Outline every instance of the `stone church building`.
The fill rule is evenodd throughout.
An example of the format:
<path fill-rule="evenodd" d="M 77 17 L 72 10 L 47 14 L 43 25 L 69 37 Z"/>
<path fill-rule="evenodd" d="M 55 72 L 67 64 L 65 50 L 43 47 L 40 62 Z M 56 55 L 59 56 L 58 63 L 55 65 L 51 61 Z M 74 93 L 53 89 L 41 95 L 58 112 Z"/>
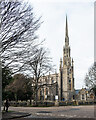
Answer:
<path fill-rule="evenodd" d="M 50 74 L 46 76 L 42 76 L 42 78 L 40 78 L 40 85 L 43 85 L 43 87 L 39 89 L 38 94 L 38 99 L 41 100 L 48 100 L 53 101 L 57 99 L 59 101 L 67 101 L 71 100 L 70 101 L 78 99 L 76 97 L 76 96 L 81 95 L 82 95 L 80 91 L 78 94 L 79 95 L 76 95 L 76 92 L 74 88 L 74 62 L 72 57 L 71 59 L 71 50 L 69 42 L 68 29 L 67 17 L 66 15 L 66 19 L 65 34 L 65 44 L 63 48 L 63 58 L 60 59 L 60 62 L 59 73 L 52 74 L 48 73 Z"/>

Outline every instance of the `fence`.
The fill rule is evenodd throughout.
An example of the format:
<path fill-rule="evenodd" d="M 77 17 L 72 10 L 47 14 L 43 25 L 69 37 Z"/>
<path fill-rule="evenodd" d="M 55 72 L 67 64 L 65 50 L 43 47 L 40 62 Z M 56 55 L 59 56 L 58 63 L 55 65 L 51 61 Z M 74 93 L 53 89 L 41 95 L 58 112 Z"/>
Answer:
<path fill-rule="evenodd" d="M 62 101 L 58 102 L 58 105 L 61 106 L 68 106 L 81 105 L 94 105 L 94 101 Z M 32 106 L 35 107 L 36 106 L 34 101 L 33 100 L 31 105 L 30 104 L 30 102 L 28 101 L 21 101 L 15 102 L 17 101 L 11 101 L 10 104 L 10 106 L 23 106 L 27 107 L 27 106 Z M 38 107 L 47 107 L 45 106 L 50 107 L 51 106 L 55 106 L 55 102 L 53 101 L 38 101 L 37 104 Z"/>

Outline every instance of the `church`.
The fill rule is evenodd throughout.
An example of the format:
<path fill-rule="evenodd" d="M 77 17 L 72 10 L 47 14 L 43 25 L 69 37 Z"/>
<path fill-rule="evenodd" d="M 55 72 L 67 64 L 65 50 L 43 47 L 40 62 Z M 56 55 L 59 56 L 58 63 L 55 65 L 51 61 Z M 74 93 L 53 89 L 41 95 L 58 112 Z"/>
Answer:
<path fill-rule="evenodd" d="M 75 96 L 74 91 L 74 62 L 72 58 L 71 60 L 71 55 L 70 53 L 71 51 L 69 43 L 68 28 L 67 17 L 66 15 L 66 20 L 65 35 L 65 44 L 63 48 L 63 61 L 61 58 L 60 61 L 59 75 L 58 82 L 58 91 L 59 99 L 62 100 L 73 100 L 75 98 L 74 94 Z"/>
<path fill-rule="evenodd" d="M 59 73 L 50 74 L 45 76 L 42 76 L 39 80 L 40 85 L 43 85 L 43 87 L 41 87 L 38 91 L 38 100 L 45 101 L 45 100 L 50 101 L 54 101 L 56 100 L 61 101 L 65 101 L 82 100 L 87 100 L 87 95 L 88 91 L 85 89 L 77 90 L 77 92 L 74 88 L 74 62 L 72 57 L 71 59 L 71 50 L 69 42 L 68 29 L 67 15 L 66 17 L 65 34 L 65 44 L 63 48 L 63 58 L 60 58 L 60 62 Z"/>

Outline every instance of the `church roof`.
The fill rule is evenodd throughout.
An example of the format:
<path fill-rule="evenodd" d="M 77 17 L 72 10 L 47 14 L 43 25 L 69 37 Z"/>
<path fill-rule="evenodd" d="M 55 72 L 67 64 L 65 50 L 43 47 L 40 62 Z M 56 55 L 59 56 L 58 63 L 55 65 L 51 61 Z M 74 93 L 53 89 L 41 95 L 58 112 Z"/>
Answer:
<path fill-rule="evenodd" d="M 76 91 L 75 89 L 75 93 L 78 94 L 81 89 L 77 89 Z"/>

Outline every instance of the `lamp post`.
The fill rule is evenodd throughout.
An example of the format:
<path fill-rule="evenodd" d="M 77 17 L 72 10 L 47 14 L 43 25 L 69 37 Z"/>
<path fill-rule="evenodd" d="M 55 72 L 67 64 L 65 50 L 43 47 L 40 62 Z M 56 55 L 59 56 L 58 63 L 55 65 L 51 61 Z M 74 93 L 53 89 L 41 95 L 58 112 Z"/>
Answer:
<path fill-rule="evenodd" d="M 47 107 L 47 95 L 45 95 L 45 99 L 46 105 Z"/>
<path fill-rule="evenodd" d="M 58 97 L 58 87 L 57 76 L 58 78 L 57 73 L 55 73 L 56 75 L 56 89 L 55 102 L 55 106 L 59 106 Z"/>
<path fill-rule="evenodd" d="M 47 100 L 47 95 L 45 95 L 45 100 Z"/>
<path fill-rule="evenodd" d="M 58 97 L 58 95 L 55 95 L 55 106 L 59 106 Z"/>

